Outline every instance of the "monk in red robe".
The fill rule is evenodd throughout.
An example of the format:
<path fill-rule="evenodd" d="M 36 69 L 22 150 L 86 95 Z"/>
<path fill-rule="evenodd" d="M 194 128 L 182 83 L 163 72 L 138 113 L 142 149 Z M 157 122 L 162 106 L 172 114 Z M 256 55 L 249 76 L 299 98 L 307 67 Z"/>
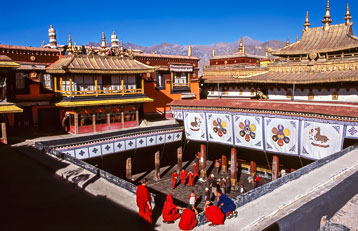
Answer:
<path fill-rule="evenodd" d="M 172 188 L 174 189 L 175 188 L 178 176 L 178 174 L 175 170 L 172 174 Z"/>
<path fill-rule="evenodd" d="M 181 216 L 180 215 L 177 209 L 181 207 L 177 207 L 173 202 L 173 199 L 171 194 L 168 194 L 166 200 L 166 201 L 163 207 L 162 213 L 163 221 L 166 223 L 172 223 L 177 219 Z"/>
<path fill-rule="evenodd" d="M 181 184 L 184 185 L 186 184 L 186 178 L 187 174 L 185 170 L 183 169 L 182 168 L 180 175 Z"/>
<path fill-rule="evenodd" d="M 193 186 L 194 184 L 194 174 L 190 171 L 188 174 L 188 186 Z"/>
<path fill-rule="evenodd" d="M 195 180 L 195 177 L 199 177 L 199 172 L 198 174 L 199 170 L 199 166 L 195 161 L 193 164 L 194 178 Z"/>
<path fill-rule="evenodd" d="M 181 231 L 182 230 L 191 230 L 197 225 L 196 214 L 198 214 L 198 211 L 194 208 L 196 207 L 192 206 L 189 205 L 187 209 L 186 207 L 183 211 L 180 221 L 178 225 Z"/>
<path fill-rule="evenodd" d="M 221 225 L 224 224 L 224 218 L 225 218 L 223 213 L 219 207 L 214 205 L 209 201 L 207 201 L 204 208 L 204 212 L 206 217 L 206 220 L 212 223 L 208 225 L 211 226 Z"/>
<path fill-rule="evenodd" d="M 152 201 L 151 195 L 146 186 L 147 184 L 147 180 L 145 177 L 141 182 L 141 186 L 140 184 L 137 188 L 136 195 L 136 199 L 137 205 L 139 209 L 139 216 L 141 217 L 149 223 L 151 224 L 152 222 L 152 216 L 151 199 Z"/>

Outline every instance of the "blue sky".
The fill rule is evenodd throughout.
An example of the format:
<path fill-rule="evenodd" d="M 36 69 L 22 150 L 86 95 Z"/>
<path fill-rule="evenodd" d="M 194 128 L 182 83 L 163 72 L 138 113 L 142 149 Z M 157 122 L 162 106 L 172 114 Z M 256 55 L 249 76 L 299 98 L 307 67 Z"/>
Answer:
<path fill-rule="evenodd" d="M 190 44 L 210 44 L 220 42 L 232 42 L 246 35 L 261 41 L 267 41 L 273 39 L 285 41 L 288 35 L 293 42 L 297 34 L 301 35 L 306 11 L 309 10 L 311 26 L 320 26 L 325 12 L 326 0 L 280 0 L 268 1 L 258 0 L 254 1 L 230 0 L 222 1 L 180 0 L 164 0 L 102 1 L 95 0 L 79 1 L 57 1 L 53 0 L 35 1 L 5 1 L 1 2 L 0 44 L 35 46 L 40 46 L 44 39 L 48 43 L 47 31 L 51 23 L 55 27 L 57 34 L 57 39 L 60 44 L 67 44 L 69 33 L 77 44 L 85 44 L 89 42 L 99 42 L 101 38 L 101 32 L 104 31 L 109 42 L 111 32 L 115 31 L 120 40 L 148 46 L 164 42 L 175 43 L 183 45 Z M 347 0 L 331 0 L 331 12 L 333 24 L 344 22 L 344 18 Z M 353 17 L 353 22 L 358 22 L 358 0 L 349 0 L 350 10 Z M 353 25 L 354 32 L 358 25 Z"/>

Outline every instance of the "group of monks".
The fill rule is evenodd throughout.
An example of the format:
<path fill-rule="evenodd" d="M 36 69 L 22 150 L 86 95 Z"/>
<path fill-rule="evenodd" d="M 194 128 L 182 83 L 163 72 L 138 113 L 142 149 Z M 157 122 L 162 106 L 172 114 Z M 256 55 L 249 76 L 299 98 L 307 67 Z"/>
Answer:
<path fill-rule="evenodd" d="M 180 182 L 183 186 L 186 185 L 187 177 L 188 176 L 188 186 L 194 186 L 195 181 L 196 177 L 199 177 L 198 170 L 199 172 L 199 168 L 198 163 L 194 162 L 193 165 L 193 171 L 195 172 L 189 171 L 188 175 L 187 172 L 183 168 L 180 172 L 180 176 L 175 170 L 172 174 L 172 186 L 173 190 L 175 188 L 177 183 L 178 177 L 179 175 Z"/>

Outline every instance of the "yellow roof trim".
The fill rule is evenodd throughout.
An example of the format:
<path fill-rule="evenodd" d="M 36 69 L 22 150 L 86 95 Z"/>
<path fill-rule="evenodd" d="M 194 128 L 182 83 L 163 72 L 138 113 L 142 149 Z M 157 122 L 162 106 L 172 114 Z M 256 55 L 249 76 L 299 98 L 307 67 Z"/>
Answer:
<path fill-rule="evenodd" d="M 95 106 L 111 105 L 116 104 L 125 104 L 138 103 L 142 103 L 153 102 L 154 100 L 150 98 L 146 97 L 144 98 L 122 99 L 106 100 L 96 100 L 88 101 L 68 102 L 61 102 L 54 104 L 58 107 L 76 107 Z"/>
<path fill-rule="evenodd" d="M 2 67 L 8 68 L 6 67 L 11 68 L 16 68 L 20 67 L 20 64 L 16 63 L 17 62 L 7 61 L 0 61 L 0 67 L 4 68 Z"/>
<path fill-rule="evenodd" d="M 23 109 L 20 108 L 14 105 L 9 105 L 9 104 L 7 105 L 0 105 L 0 113 L 19 113 L 23 112 Z"/>

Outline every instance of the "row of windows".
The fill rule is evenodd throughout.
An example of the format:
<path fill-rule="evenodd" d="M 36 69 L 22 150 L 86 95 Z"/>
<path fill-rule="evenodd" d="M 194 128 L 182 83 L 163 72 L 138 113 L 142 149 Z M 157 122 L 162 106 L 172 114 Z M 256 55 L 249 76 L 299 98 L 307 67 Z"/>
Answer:
<path fill-rule="evenodd" d="M 93 115 L 91 114 L 79 114 L 79 119 L 78 117 L 79 124 L 77 125 L 82 126 L 86 126 L 93 125 Z M 96 113 L 95 116 L 96 124 L 107 124 L 107 114 L 105 113 Z M 135 115 L 135 111 L 125 111 L 124 116 L 124 122 L 130 121 L 134 121 L 136 120 Z M 110 115 L 110 123 L 120 123 L 122 122 L 121 118 L 121 114 L 122 113 L 118 112 Z M 74 126 L 74 114 L 70 115 L 70 126 Z"/>

